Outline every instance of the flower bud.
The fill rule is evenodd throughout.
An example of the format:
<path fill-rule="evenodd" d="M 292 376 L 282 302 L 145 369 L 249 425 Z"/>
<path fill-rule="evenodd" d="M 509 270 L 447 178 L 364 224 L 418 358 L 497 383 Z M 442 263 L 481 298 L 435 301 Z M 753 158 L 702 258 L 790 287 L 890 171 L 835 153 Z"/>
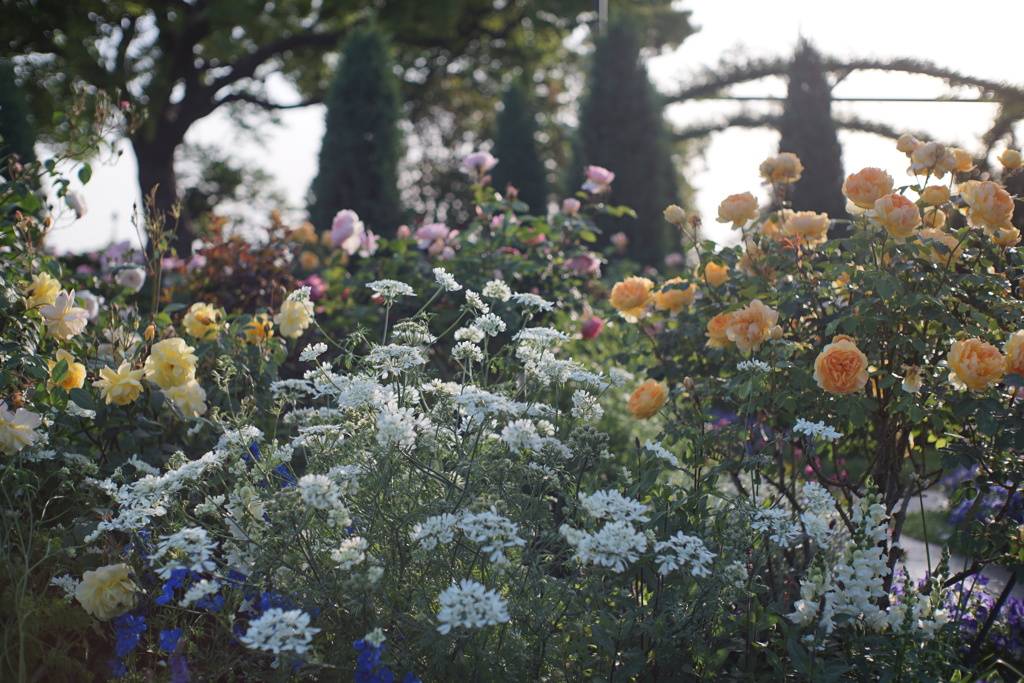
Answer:
<path fill-rule="evenodd" d="M 775 325 L 771 330 L 771 335 L 772 339 L 777 340 L 782 338 L 784 333 L 783 328 L 779 325 Z"/>
<path fill-rule="evenodd" d="M 696 386 L 695 382 L 692 377 L 686 376 L 683 380 L 682 384 L 685 390 L 692 392 Z"/>
<path fill-rule="evenodd" d="M 155 325 L 151 323 L 145 330 L 143 336 L 146 341 L 149 342 L 153 340 L 155 336 Z"/>
<path fill-rule="evenodd" d="M 686 219 L 685 211 L 680 207 L 674 204 L 667 207 L 664 211 L 664 218 L 670 223 L 677 226 L 683 223 Z"/>

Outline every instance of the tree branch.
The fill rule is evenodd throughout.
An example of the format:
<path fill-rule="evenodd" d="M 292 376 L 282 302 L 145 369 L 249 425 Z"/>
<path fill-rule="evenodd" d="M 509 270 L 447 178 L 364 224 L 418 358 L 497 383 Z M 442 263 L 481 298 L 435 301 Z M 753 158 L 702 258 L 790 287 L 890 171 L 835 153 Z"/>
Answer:
<path fill-rule="evenodd" d="M 234 93 L 216 100 L 214 103 L 217 107 L 234 102 L 244 102 L 256 105 L 268 111 L 299 108 L 322 103 L 324 99 L 322 96 L 315 96 L 294 104 L 282 104 L 271 102 L 254 95 L 247 93 Z"/>

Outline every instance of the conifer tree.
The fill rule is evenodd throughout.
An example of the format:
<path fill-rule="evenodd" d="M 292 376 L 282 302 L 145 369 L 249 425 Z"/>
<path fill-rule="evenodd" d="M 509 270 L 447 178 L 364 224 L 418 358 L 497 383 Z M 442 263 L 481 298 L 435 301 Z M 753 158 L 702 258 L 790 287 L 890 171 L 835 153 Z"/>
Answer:
<path fill-rule="evenodd" d="M 842 193 L 844 174 L 836 124 L 831 113 L 831 87 L 822 68 L 820 55 L 806 39 L 801 39 L 788 70 L 788 94 L 779 124 L 780 136 L 779 152 L 791 152 L 799 157 L 804 167 L 802 178 L 788 189 L 786 197 L 792 204 L 792 208 L 799 211 L 826 212 L 833 219 L 846 217 L 845 199 Z"/>
<path fill-rule="evenodd" d="M 598 38 L 588 79 L 588 92 L 581 106 L 578 138 L 576 142 L 569 194 L 577 192 L 582 184 L 584 167 L 591 165 L 602 167 L 616 173 L 607 204 L 631 206 L 637 213 L 637 219 L 604 217 L 597 221 L 603 232 L 601 239 L 606 243 L 611 234 L 622 230 L 629 238 L 629 256 L 642 263 L 653 264 L 660 263 L 665 254 L 678 248 L 678 236 L 662 215 L 666 206 L 681 201 L 663 117 L 663 103 L 650 82 L 640 55 L 636 35 L 625 17 L 618 17 L 609 26 L 606 34 Z"/>
<path fill-rule="evenodd" d="M 546 214 L 547 194 L 545 170 L 538 152 L 536 140 L 537 124 L 533 109 L 528 101 L 526 88 L 515 82 L 503 96 L 503 108 L 498 117 L 492 153 L 499 159 L 499 163 L 491 173 L 494 187 L 502 193 L 509 184 L 517 188 L 519 199 L 528 205 L 532 214 L 541 215 Z"/>
<path fill-rule="evenodd" d="M 387 42 L 378 28 L 357 28 L 346 42 L 342 61 L 328 96 L 325 132 L 319 160 L 319 170 L 311 188 L 313 197 L 310 208 L 310 220 L 319 231 L 329 230 L 335 213 L 344 209 L 353 209 L 368 228 L 385 235 L 392 234 L 403 220 L 397 183 L 397 167 L 401 153 L 401 135 L 398 127 L 400 100 L 397 82 L 389 63 Z"/>
<path fill-rule="evenodd" d="M 0 63 L 0 139 L 0 177 L 7 177 L 8 156 L 17 155 L 19 162 L 23 164 L 30 163 L 36 160 L 34 149 L 36 135 L 30 120 L 28 106 L 22 93 L 16 83 L 13 67 L 6 63 Z"/>

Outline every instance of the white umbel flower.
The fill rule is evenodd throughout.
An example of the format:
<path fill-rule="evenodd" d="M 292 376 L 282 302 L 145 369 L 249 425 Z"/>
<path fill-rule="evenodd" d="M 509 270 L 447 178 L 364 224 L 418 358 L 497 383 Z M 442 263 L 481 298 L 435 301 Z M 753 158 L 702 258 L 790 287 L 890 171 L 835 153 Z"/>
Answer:
<path fill-rule="evenodd" d="M 462 290 L 462 285 L 457 282 L 453 276 L 442 267 L 437 267 L 433 269 L 433 273 L 438 283 L 448 292 Z"/>
<path fill-rule="evenodd" d="M 507 603 L 494 591 L 471 579 L 464 579 L 457 585 L 452 585 L 439 595 L 440 608 L 438 615 L 438 632 L 445 636 L 454 628 L 462 627 L 469 628 L 478 628 L 508 622 L 510 618 L 507 609 Z"/>
<path fill-rule="evenodd" d="M 298 609 L 287 611 L 280 608 L 271 608 L 258 618 L 251 621 L 246 633 L 238 639 L 247 647 L 277 654 L 284 652 L 291 652 L 301 655 L 308 650 L 313 637 L 321 629 L 309 627 L 310 615 Z"/>

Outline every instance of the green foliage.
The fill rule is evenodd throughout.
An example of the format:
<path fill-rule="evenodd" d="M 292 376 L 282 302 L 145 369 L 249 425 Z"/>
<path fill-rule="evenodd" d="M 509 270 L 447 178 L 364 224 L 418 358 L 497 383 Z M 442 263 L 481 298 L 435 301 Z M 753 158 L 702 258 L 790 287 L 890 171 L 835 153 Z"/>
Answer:
<path fill-rule="evenodd" d="M 36 137 L 34 127 L 29 118 L 29 110 L 23 93 L 16 83 L 12 66 L 6 62 L 0 62 L 0 176 L 10 180 L 7 168 L 8 163 L 12 161 L 11 155 L 16 155 L 19 162 L 23 164 L 31 163 L 36 160 L 34 145 Z"/>
<path fill-rule="evenodd" d="M 501 161 L 492 172 L 493 186 L 503 193 L 508 184 L 518 189 L 518 198 L 529 207 L 531 213 L 541 215 L 547 213 L 547 191 L 546 174 L 538 152 L 536 140 L 537 126 L 533 104 L 527 97 L 527 91 L 518 81 L 510 86 L 503 99 L 503 109 L 498 115 L 492 153 Z"/>
<path fill-rule="evenodd" d="M 310 207 L 310 220 L 318 230 L 329 231 L 335 214 L 342 209 L 352 209 L 374 231 L 391 234 L 403 220 L 397 185 L 397 167 L 401 152 L 401 136 L 398 126 L 400 101 L 397 82 L 390 66 L 387 40 L 378 28 L 356 29 L 345 44 L 342 62 L 327 99 L 326 127 L 319 159 L 319 171 L 312 185 L 313 202 Z"/>
<path fill-rule="evenodd" d="M 619 18 L 610 25 L 605 35 L 598 37 L 589 74 L 586 98 L 581 105 L 579 129 L 570 174 L 569 194 L 576 192 L 581 185 L 585 167 L 593 165 L 605 168 L 616 174 L 608 200 L 612 204 L 627 204 L 635 210 L 636 218 L 604 218 L 597 223 L 603 232 L 602 243 L 606 244 L 610 234 L 622 231 L 629 237 L 629 257 L 644 264 L 660 263 L 664 255 L 676 249 L 676 230 L 663 219 L 663 212 L 666 207 L 680 202 L 679 190 L 663 118 L 663 105 L 649 81 L 641 58 L 633 24 L 625 18 Z"/>
<path fill-rule="evenodd" d="M 831 85 L 827 79 L 820 55 L 807 39 L 801 39 L 787 72 L 788 81 L 787 98 L 778 125 L 780 135 L 779 151 L 795 153 L 804 165 L 803 177 L 794 184 L 787 186 L 786 198 L 794 210 L 826 213 L 833 218 L 844 217 L 846 201 L 841 192 L 844 177 L 841 148 L 837 136 L 837 127 L 831 112 Z"/>

